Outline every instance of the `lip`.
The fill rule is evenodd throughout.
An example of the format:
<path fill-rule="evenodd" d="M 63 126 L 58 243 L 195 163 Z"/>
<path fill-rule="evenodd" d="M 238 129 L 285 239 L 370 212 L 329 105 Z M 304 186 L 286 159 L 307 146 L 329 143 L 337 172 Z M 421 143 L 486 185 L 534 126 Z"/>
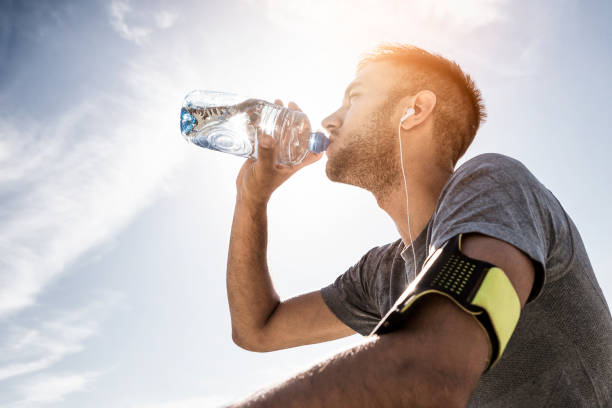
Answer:
<path fill-rule="evenodd" d="M 325 152 L 326 152 L 326 155 L 329 155 L 330 149 L 331 151 L 332 146 L 334 143 L 334 142 L 330 140 L 330 142 Z"/>

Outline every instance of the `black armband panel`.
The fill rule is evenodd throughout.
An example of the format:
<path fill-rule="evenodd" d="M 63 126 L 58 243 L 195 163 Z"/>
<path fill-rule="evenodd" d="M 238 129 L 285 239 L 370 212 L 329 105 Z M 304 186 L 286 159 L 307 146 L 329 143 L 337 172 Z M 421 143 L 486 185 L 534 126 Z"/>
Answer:
<path fill-rule="evenodd" d="M 490 354 L 487 370 L 499 360 L 512 334 L 520 316 L 520 303 L 517 293 L 503 270 L 489 263 L 468 257 L 461 252 L 461 233 L 449 240 L 429 257 L 421 271 L 375 328 L 369 335 L 381 335 L 399 329 L 408 317 L 411 306 L 420 298 L 429 294 L 437 294 L 447 297 L 463 310 L 473 316 L 486 333 L 489 340 Z"/>

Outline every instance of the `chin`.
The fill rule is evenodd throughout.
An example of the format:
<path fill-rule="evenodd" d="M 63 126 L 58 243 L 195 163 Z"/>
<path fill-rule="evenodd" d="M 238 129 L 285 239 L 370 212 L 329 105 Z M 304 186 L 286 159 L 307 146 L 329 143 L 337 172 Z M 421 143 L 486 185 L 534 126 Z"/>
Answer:
<path fill-rule="evenodd" d="M 346 182 L 346 170 L 347 172 L 346 166 L 342 165 L 338 165 L 337 161 L 332 158 L 328 158 L 325 169 L 326 175 L 330 181 L 337 182 Z"/>
<path fill-rule="evenodd" d="M 390 190 L 397 188 L 401 175 L 401 169 L 399 165 L 394 166 L 392 160 L 387 160 L 370 152 L 368 154 L 357 151 L 349 152 L 344 150 L 336 152 L 332 157 L 328 157 L 325 170 L 329 180 L 333 182 L 337 182 L 362 188 L 376 195 L 384 196 L 388 194 Z"/>
<path fill-rule="evenodd" d="M 337 160 L 333 158 L 327 160 L 325 171 L 326 171 L 326 175 L 330 181 L 335 182 L 351 185 L 359 187 L 364 187 L 363 184 L 355 174 L 355 169 L 350 166 L 351 161 L 345 160 Z"/>
<path fill-rule="evenodd" d="M 331 159 L 330 160 L 328 156 L 328 159 L 326 163 L 325 172 L 327 177 L 332 181 L 338 181 L 336 172 L 333 170 L 335 170 L 330 163 L 332 162 Z"/>

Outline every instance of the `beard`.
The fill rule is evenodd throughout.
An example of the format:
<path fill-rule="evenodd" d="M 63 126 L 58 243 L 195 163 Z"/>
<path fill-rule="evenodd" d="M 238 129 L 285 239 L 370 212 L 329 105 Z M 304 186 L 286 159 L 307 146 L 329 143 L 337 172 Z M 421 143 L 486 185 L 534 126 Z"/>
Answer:
<path fill-rule="evenodd" d="M 356 132 L 344 137 L 350 137 L 350 141 L 340 150 L 336 151 L 328 160 L 326 164 L 326 174 L 331 181 L 344 183 L 363 188 L 371 192 L 377 197 L 385 197 L 393 190 L 398 188 L 401 178 L 401 166 L 399 158 L 399 146 L 397 142 L 397 131 L 391 123 L 390 118 L 391 107 L 396 101 L 389 101 L 369 117 L 371 119 Z"/>

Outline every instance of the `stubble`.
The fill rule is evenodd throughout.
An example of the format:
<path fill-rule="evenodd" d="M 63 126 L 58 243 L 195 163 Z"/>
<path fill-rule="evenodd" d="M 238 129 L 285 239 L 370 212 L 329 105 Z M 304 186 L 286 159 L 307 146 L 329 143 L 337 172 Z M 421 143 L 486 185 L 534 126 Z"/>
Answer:
<path fill-rule="evenodd" d="M 401 166 L 399 156 L 399 147 L 397 139 L 397 129 L 391 123 L 390 119 L 391 107 L 395 104 L 395 100 L 389 100 L 376 110 L 360 130 L 350 135 L 345 135 L 351 139 L 341 150 L 336 151 L 334 155 L 328 159 L 326 166 L 326 174 L 331 181 L 344 183 L 363 188 L 371 192 L 377 197 L 387 197 L 393 189 L 398 188 L 401 177 Z"/>

